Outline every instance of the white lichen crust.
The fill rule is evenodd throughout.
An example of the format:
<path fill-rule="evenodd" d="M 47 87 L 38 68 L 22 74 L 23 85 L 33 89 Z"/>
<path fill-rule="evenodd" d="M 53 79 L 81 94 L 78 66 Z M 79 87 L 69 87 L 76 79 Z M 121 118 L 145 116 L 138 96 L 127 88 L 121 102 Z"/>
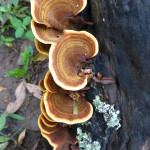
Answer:
<path fill-rule="evenodd" d="M 97 141 L 95 141 L 93 142 L 91 137 L 89 133 L 83 133 L 81 128 L 79 126 L 77 129 L 77 138 L 79 146 L 80 149 L 83 150 L 100 150 L 101 148 L 101 146 L 99 142 Z"/>
<path fill-rule="evenodd" d="M 104 118 L 107 124 L 108 128 L 113 128 L 115 127 L 117 131 L 121 126 L 120 121 L 119 117 L 118 117 L 120 112 L 119 110 L 115 110 L 114 105 L 106 104 L 106 103 L 101 101 L 99 96 L 95 96 L 97 97 L 93 100 L 93 103 L 96 108 L 96 109 L 99 113 L 103 113 L 104 114 Z"/>

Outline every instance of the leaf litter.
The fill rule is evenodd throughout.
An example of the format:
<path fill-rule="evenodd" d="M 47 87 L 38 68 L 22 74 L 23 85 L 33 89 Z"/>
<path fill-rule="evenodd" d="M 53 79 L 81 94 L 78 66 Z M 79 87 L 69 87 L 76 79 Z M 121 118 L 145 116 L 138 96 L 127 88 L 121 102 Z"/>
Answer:
<path fill-rule="evenodd" d="M 0 92 L 5 90 L 8 89 L 1 86 L 0 87 Z"/>
<path fill-rule="evenodd" d="M 25 139 L 26 132 L 26 128 L 19 134 L 18 139 L 18 145 L 21 145 L 23 141 L 24 137 Z"/>
<path fill-rule="evenodd" d="M 7 113 L 15 113 L 21 106 L 24 102 L 26 94 L 25 90 L 26 88 L 25 83 L 26 85 L 26 81 L 24 79 L 19 85 L 16 90 L 15 92 L 16 100 L 14 102 L 10 102 L 7 107 L 6 110 Z"/>
<path fill-rule="evenodd" d="M 26 87 L 31 94 L 33 94 L 33 96 L 39 99 L 41 99 L 42 98 L 41 91 L 38 85 L 30 84 L 31 83 L 26 83 Z"/>

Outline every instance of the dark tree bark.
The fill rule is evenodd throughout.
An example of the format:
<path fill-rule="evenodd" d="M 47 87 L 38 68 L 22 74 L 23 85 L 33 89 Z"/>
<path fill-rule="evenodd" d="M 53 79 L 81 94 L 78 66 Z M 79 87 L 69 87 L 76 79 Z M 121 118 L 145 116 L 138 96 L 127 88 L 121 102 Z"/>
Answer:
<path fill-rule="evenodd" d="M 95 110 L 92 118 L 83 128 L 88 131 L 91 132 L 93 140 L 98 140 L 102 146 L 101 150 L 150 150 L 150 34 L 150 0 L 88 0 L 88 5 L 84 11 L 80 15 L 87 20 L 94 21 L 94 27 L 87 27 L 81 30 L 86 30 L 93 33 L 98 40 L 100 47 L 100 51 L 98 56 L 96 56 L 94 63 L 95 73 L 100 71 L 103 76 L 111 76 L 115 78 L 116 83 L 112 85 L 107 85 L 102 88 L 102 86 L 97 84 L 95 88 L 91 89 L 91 91 L 87 93 L 87 98 L 91 103 L 95 96 L 101 92 L 104 96 L 104 97 L 108 96 L 108 103 L 115 104 L 116 108 L 120 110 L 121 128 L 117 131 L 113 129 L 108 129 L 105 122 L 104 123 L 103 115 L 98 113 Z"/>
<path fill-rule="evenodd" d="M 105 92 L 107 96 L 109 96 L 110 103 L 114 103 L 121 112 L 121 123 L 122 127 L 117 131 L 113 131 L 113 134 L 109 134 L 108 140 L 102 140 L 102 149 L 113 150 L 150 150 L 150 34 L 150 0 L 88 0 L 90 6 L 92 19 L 94 22 L 95 34 L 99 42 L 100 47 L 100 51 L 99 56 L 96 57 L 95 62 L 95 70 L 98 71 L 100 70 L 103 76 L 113 76 L 116 80 L 116 84 L 114 85 L 105 86 Z M 97 131 L 91 133 L 96 134 L 103 133 L 98 131 L 98 129 L 94 129 Z M 94 131 L 92 129 L 92 125 L 89 130 Z M 105 132 L 102 136 L 107 136 Z M 100 127 L 102 125 L 98 125 L 95 127 Z M 98 138 L 98 134 L 96 137 Z"/>

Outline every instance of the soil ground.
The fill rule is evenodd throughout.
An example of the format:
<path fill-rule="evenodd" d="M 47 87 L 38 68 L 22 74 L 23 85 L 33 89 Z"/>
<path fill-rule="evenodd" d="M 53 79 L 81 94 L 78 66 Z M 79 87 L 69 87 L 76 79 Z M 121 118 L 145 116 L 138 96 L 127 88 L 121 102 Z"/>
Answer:
<path fill-rule="evenodd" d="M 37 123 L 38 117 L 40 113 L 40 100 L 34 97 L 26 91 L 26 96 L 25 101 L 18 111 L 16 113 L 21 115 L 25 117 L 25 121 L 17 121 L 13 119 L 7 119 L 6 127 L 7 128 L 2 131 L 6 135 L 11 135 L 17 131 L 18 129 L 22 127 L 27 128 L 27 133 L 24 140 L 23 139 L 23 143 L 20 147 L 15 145 L 13 141 L 11 141 L 7 149 L 8 150 L 31 150 L 36 144 L 38 145 L 36 149 L 36 150 L 40 150 L 43 149 L 40 131 Z M 11 69 L 18 68 L 19 67 L 17 63 L 21 49 L 22 44 L 23 44 L 28 41 L 20 40 L 15 40 L 17 41 L 13 42 L 13 46 L 14 47 L 10 48 L 3 46 L 0 47 L 0 86 L 7 88 L 5 91 L 0 92 L 0 114 L 4 112 L 9 102 L 15 101 L 15 91 L 17 87 L 21 81 L 21 79 L 18 79 L 10 77 L 4 77 L 4 75 L 6 71 Z M 29 67 L 32 72 L 30 72 L 31 78 L 31 83 L 33 84 L 37 84 L 40 78 L 42 80 L 47 70 L 46 66 L 44 70 L 42 67 L 43 64 L 39 62 L 32 64 L 39 67 L 32 67 L 34 68 L 32 71 L 31 66 Z M 34 53 L 37 53 L 34 46 Z M 38 72 L 37 70 L 36 68 L 38 68 Z"/>

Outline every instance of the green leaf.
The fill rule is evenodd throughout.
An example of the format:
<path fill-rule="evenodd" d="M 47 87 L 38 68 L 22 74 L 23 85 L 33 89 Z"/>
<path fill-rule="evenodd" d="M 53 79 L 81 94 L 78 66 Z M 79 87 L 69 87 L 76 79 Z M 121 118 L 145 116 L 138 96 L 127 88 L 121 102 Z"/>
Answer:
<path fill-rule="evenodd" d="M 21 38 L 24 32 L 24 29 L 22 28 L 18 28 L 15 33 L 15 37 L 17 38 Z"/>
<path fill-rule="evenodd" d="M 30 55 L 26 52 L 22 52 L 20 55 L 20 56 L 25 57 L 29 57 Z"/>
<path fill-rule="evenodd" d="M 14 6 L 18 6 L 19 0 L 11 0 L 11 1 Z"/>
<path fill-rule="evenodd" d="M 16 18 L 17 17 L 21 19 L 22 19 L 27 16 L 25 15 L 27 14 L 16 14 Z"/>
<path fill-rule="evenodd" d="M 26 72 L 27 72 L 29 63 L 29 58 L 25 59 L 23 68 L 25 71 Z"/>
<path fill-rule="evenodd" d="M 13 46 L 12 42 L 5 42 L 4 44 L 9 47 L 12 47 Z"/>
<path fill-rule="evenodd" d="M 9 137 L 1 136 L 0 137 L 0 143 L 8 142 L 10 139 Z"/>
<path fill-rule="evenodd" d="M 27 26 L 28 25 L 29 25 L 31 21 L 31 17 L 29 16 L 28 16 L 24 18 L 23 21 L 23 25 Z"/>
<path fill-rule="evenodd" d="M 28 31 L 28 33 L 27 31 L 25 35 L 28 40 L 29 38 L 29 40 L 34 42 L 34 36 L 31 30 Z"/>
<path fill-rule="evenodd" d="M 0 131 L 4 128 L 6 121 L 6 112 L 4 112 L 0 117 Z"/>
<path fill-rule="evenodd" d="M 5 13 L 10 11 L 10 8 L 6 6 L 0 6 L 0 12 L 5 12 Z"/>
<path fill-rule="evenodd" d="M 25 119 L 23 116 L 16 114 L 8 114 L 8 116 L 14 119 L 22 121 Z"/>
<path fill-rule="evenodd" d="M 7 13 L 6 12 L 6 16 L 9 20 L 13 19 L 13 16 L 11 14 Z"/>
<path fill-rule="evenodd" d="M 21 20 L 16 18 L 17 17 L 13 17 L 10 21 L 11 21 L 12 26 L 16 29 L 21 27 L 22 25 L 22 21 Z"/>
<path fill-rule="evenodd" d="M 24 70 L 20 69 L 15 69 L 8 71 L 5 73 L 5 77 L 14 77 L 18 78 L 19 77 L 23 77 L 24 76 L 26 72 Z"/>
<path fill-rule="evenodd" d="M 5 41 L 5 38 L 2 34 L 1 36 L 1 40 L 4 41 Z"/>
<path fill-rule="evenodd" d="M 33 47 L 30 45 L 29 44 L 28 50 L 28 54 L 31 56 L 33 56 Z"/>
<path fill-rule="evenodd" d="M 18 13 L 20 13 L 28 9 L 28 7 L 21 7 L 18 11 Z"/>
<path fill-rule="evenodd" d="M 27 74 L 26 79 L 29 84 L 31 82 L 31 78 L 29 74 Z"/>
<path fill-rule="evenodd" d="M 7 38 L 5 38 L 6 43 L 7 42 L 11 42 L 15 40 L 15 38 L 9 37 Z"/>
<path fill-rule="evenodd" d="M 9 143 L 7 142 L 0 144 L 0 150 L 5 150 L 7 147 Z"/>

